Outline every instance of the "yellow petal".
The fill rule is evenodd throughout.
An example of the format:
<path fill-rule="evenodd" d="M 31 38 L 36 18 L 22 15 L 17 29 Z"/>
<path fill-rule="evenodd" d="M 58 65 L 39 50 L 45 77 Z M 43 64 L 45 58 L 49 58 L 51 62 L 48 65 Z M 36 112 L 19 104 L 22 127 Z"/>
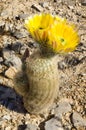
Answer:
<path fill-rule="evenodd" d="M 51 14 L 47 14 L 41 13 L 43 14 L 37 14 L 32 17 L 29 17 L 25 22 L 25 26 L 28 31 L 29 31 L 32 36 L 37 42 L 43 46 L 44 46 L 47 48 L 45 49 L 52 48 L 52 50 L 56 53 L 62 53 L 69 52 L 75 49 L 78 44 L 79 44 L 79 40 L 80 40 L 79 36 L 76 30 L 74 25 L 70 24 L 67 20 L 58 16 L 52 16 Z"/>

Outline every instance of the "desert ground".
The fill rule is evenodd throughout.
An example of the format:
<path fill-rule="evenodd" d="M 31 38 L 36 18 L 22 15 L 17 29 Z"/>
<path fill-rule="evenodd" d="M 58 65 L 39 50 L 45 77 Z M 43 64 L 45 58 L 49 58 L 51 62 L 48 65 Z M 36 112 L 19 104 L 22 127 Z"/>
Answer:
<path fill-rule="evenodd" d="M 0 0 L 0 130 L 86 130 L 86 0 L 70 0 L 72 1 L 66 0 L 23 0 Z M 14 90 L 12 80 L 15 70 L 21 67 L 22 61 L 22 57 L 27 47 L 31 55 L 37 48 L 36 44 L 27 31 L 24 27 L 24 22 L 26 18 L 32 15 L 42 13 L 42 12 L 49 13 L 54 15 L 58 15 L 66 19 L 75 24 L 80 36 L 80 43 L 76 49 L 76 50 L 72 52 L 65 55 L 58 55 L 59 59 L 57 63 L 57 66 L 59 70 L 59 76 L 60 80 L 59 87 L 59 98 L 55 100 L 55 101 L 49 113 L 47 113 L 40 115 L 33 115 L 26 111 L 23 104 L 22 96 L 18 95 L 18 93 Z"/>

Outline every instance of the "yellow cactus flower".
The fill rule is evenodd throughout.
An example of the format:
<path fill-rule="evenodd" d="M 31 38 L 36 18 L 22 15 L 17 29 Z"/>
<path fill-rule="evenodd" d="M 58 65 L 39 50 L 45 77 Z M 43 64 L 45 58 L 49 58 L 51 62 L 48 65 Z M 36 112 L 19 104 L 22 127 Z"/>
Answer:
<path fill-rule="evenodd" d="M 70 52 L 74 50 L 79 43 L 80 38 L 79 37 L 74 25 L 71 25 L 65 20 L 61 21 L 56 23 L 55 21 L 55 23 L 52 27 L 49 32 L 49 36 L 48 37 L 49 39 L 47 44 L 49 44 L 53 49 L 56 53 L 61 53 Z"/>
<path fill-rule="evenodd" d="M 41 42 L 46 40 L 47 38 L 47 31 L 51 25 L 52 25 L 54 21 L 54 17 L 52 15 L 48 14 L 38 14 L 40 15 L 37 14 L 32 17 L 30 17 L 26 20 L 25 21 L 25 26 L 26 28 L 30 33 L 35 40 L 41 43 Z"/>
<path fill-rule="evenodd" d="M 51 52 L 52 51 L 56 53 L 63 53 L 73 51 L 78 44 L 79 42 L 79 37 L 77 32 L 74 26 L 67 22 L 67 20 L 58 16 L 53 16 L 49 14 L 37 14 L 32 17 L 29 17 L 25 22 L 25 26 L 28 31 L 29 31 L 32 36 L 42 47 L 42 49 L 49 51 L 49 48 Z"/>

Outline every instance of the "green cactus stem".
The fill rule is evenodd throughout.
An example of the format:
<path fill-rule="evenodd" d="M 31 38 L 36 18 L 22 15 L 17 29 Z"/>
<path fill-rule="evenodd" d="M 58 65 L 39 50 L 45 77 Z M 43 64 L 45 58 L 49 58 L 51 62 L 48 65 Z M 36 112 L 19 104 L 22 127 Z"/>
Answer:
<path fill-rule="evenodd" d="M 38 52 L 34 54 L 28 58 L 27 57 L 26 64 L 26 74 L 28 79 L 29 85 L 29 89 L 25 96 L 23 97 L 24 101 L 24 105 L 28 112 L 35 114 L 38 114 L 43 112 L 47 109 L 49 109 L 49 106 L 50 108 L 54 100 L 57 96 L 58 95 L 59 85 L 58 86 L 59 82 L 58 78 L 57 63 L 56 56 L 50 57 L 43 57 L 43 55 L 42 55 Z"/>

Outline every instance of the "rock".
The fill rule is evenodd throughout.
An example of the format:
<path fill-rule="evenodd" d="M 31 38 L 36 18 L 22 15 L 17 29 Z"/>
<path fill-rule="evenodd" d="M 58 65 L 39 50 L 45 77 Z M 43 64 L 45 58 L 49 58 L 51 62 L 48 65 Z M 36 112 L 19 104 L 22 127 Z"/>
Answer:
<path fill-rule="evenodd" d="M 0 34 L 2 34 L 4 32 L 5 22 L 1 21 L 0 24 Z"/>
<path fill-rule="evenodd" d="M 23 13 L 19 15 L 20 19 L 26 19 L 28 16 L 28 14 L 23 14 Z"/>
<path fill-rule="evenodd" d="M 24 130 L 38 130 L 38 127 L 35 125 L 31 124 L 27 124 L 26 129 Z"/>
<path fill-rule="evenodd" d="M 25 130 L 27 126 L 26 124 L 22 124 L 24 125 L 19 125 L 18 128 L 18 130 Z"/>
<path fill-rule="evenodd" d="M 66 59 L 60 60 L 62 61 L 58 62 L 58 68 L 62 70 L 68 67 L 75 66 L 79 64 L 80 62 L 79 58 L 77 57 L 71 56 L 73 55 L 69 55 L 64 58 Z"/>
<path fill-rule="evenodd" d="M 12 80 L 7 78 L 0 75 L 0 84 L 4 86 L 8 86 L 12 88 L 13 88 L 14 84 Z"/>
<path fill-rule="evenodd" d="M 0 23 L 0 34 L 3 32 L 7 33 L 5 32 L 11 32 L 11 31 L 13 28 L 13 24 L 11 23 L 5 22 L 4 23 L 3 18 Z"/>
<path fill-rule="evenodd" d="M 3 74 L 4 74 L 4 70 L 8 69 L 7 68 L 5 65 L 4 66 L 2 62 L 0 65 L 0 73 Z"/>
<path fill-rule="evenodd" d="M 22 63 L 21 59 L 17 56 L 14 55 L 12 61 L 10 61 L 17 70 L 21 70 L 22 64 Z"/>
<path fill-rule="evenodd" d="M 62 114 L 69 112 L 72 110 L 70 103 L 66 101 L 61 101 L 58 106 L 58 107 L 55 108 L 55 116 L 59 118 L 59 119 L 62 118 Z"/>
<path fill-rule="evenodd" d="M 7 130 L 11 130 L 13 128 L 10 126 L 8 126 L 4 129 Z"/>
<path fill-rule="evenodd" d="M 69 5 L 69 7 L 68 5 L 69 9 L 73 10 L 74 8 L 74 6 Z"/>
<path fill-rule="evenodd" d="M 2 71 L 2 65 L 0 63 L 0 74 Z"/>
<path fill-rule="evenodd" d="M 45 130 L 64 130 L 60 121 L 55 118 L 53 118 L 51 119 L 46 122 L 45 123 Z"/>
<path fill-rule="evenodd" d="M 79 64 L 80 62 L 79 58 L 77 57 L 75 57 L 71 55 L 67 56 L 65 59 L 65 63 L 69 66 L 75 66 Z"/>
<path fill-rule="evenodd" d="M 48 2 L 40 2 L 39 4 L 44 8 L 48 7 L 49 6 Z"/>
<path fill-rule="evenodd" d="M 16 68 L 12 66 L 7 70 L 5 72 L 5 76 L 11 79 L 15 78 L 14 77 L 17 72 Z"/>
<path fill-rule="evenodd" d="M 1 56 L 0 58 L 0 63 L 4 62 L 3 61 L 3 58 Z"/>
<path fill-rule="evenodd" d="M 9 66 L 13 66 L 18 70 L 20 70 L 22 66 L 22 62 L 20 58 L 17 56 L 15 56 L 15 52 L 8 49 L 3 49 L 3 58 L 5 59 L 4 64 L 5 62 L 5 65 Z"/>
<path fill-rule="evenodd" d="M 7 23 L 5 23 L 5 26 L 4 31 L 7 32 L 12 33 L 13 31 L 13 24 Z"/>
<path fill-rule="evenodd" d="M 8 46 L 8 49 L 11 44 L 13 42 L 11 40 L 13 39 L 9 38 L 8 37 L 7 35 L 3 35 L 3 47 L 4 49 L 3 50 L 7 48 Z M 4 33 L 6 33 L 5 31 Z"/>
<path fill-rule="evenodd" d="M 54 2 L 57 2 L 59 0 L 54 0 Z"/>
<path fill-rule="evenodd" d="M 58 62 L 58 69 L 61 69 L 62 70 L 66 68 L 67 67 L 66 63 L 62 60 L 63 61 Z"/>
<path fill-rule="evenodd" d="M 7 59 L 15 54 L 15 52 L 10 50 L 11 49 L 3 49 L 2 54 L 4 59 L 7 60 Z"/>
<path fill-rule="evenodd" d="M 20 54 L 23 55 L 24 55 L 26 49 L 29 48 L 27 45 L 23 45 L 20 50 Z"/>
<path fill-rule="evenodd" d="M 8 14 L 7 10 L 3 10 L 1 13 L 1 16 L 7 18 Z"/>
<path fill-rule="evenodd" d="M 28 42 L 28 46 L 31 48 L 38 48 L 40 46 L 35 42 Z"/>
<path fill-rule="evenodd" d="M 11 121 L 11 116 L 9 115 L 5 115 L 1 118 L 4 119 L 5 119 L 9 121 L 10 119 Z"/>
<path fill-rule="evenodd" d="M 12 50 L 13 50 L 18 53 L 19 53 L 21 48 L 23 45 L 21 42 L 17 42 L 12 45 Z"/>
<path fill-rule="evenodd" d="M 80 127 L 78 126 L 82 126 L 86 127 L 86 119 L 82 118 L 82 117 L 79 113 L 75 112 L 74 112 L 72 116 L 72 119 L 74 126 L 78 127 L 76 126 Z"/>
<path fill-rule="evenodd" d="M 31 7 L 36 10 L 40 12 L 44 11 L 43 10 L 43 8 L 38 4 L 33 4 Z"/>
<path fill-rule="evenodd" d="M 84 6 L 86 6 L 86 0 L 81 0 L 81 4 Z"/>
<path fill-rule="evenodd" d="M 75 0 L 70 1 L 68 0 L 63 0 L 61 1 L 69 6 L 75 6 L 76 2 Z"/>
<path fill-rule="evenodd" d="M 42 7 L 47 9 L 48 10 L 53 11 L 53 8 L 50 4 L 49 6 L 49 2 L 42 2 L 44 3 L 40 3 Z"/>
<path fill-rule="evenodd" d="M 18 32 L 18 30 L 13 33 L 13 36 L 17 38 L 18 39 L 19 39 L 27 37 L 27 32 L 23 29 L 22 28 L 20 32 L 20 29 Z"/>
<path fill-rule="evenodd" d="M 16 16 L 15 17 L 16 20 L 20 20 L 20 16 L 18 15 Z"/>
<path fill-rule="evenodd" d="M 54 2 L 62 3 L 61 2 L 63 1 L 61 0 L 54 0 Z"/>

